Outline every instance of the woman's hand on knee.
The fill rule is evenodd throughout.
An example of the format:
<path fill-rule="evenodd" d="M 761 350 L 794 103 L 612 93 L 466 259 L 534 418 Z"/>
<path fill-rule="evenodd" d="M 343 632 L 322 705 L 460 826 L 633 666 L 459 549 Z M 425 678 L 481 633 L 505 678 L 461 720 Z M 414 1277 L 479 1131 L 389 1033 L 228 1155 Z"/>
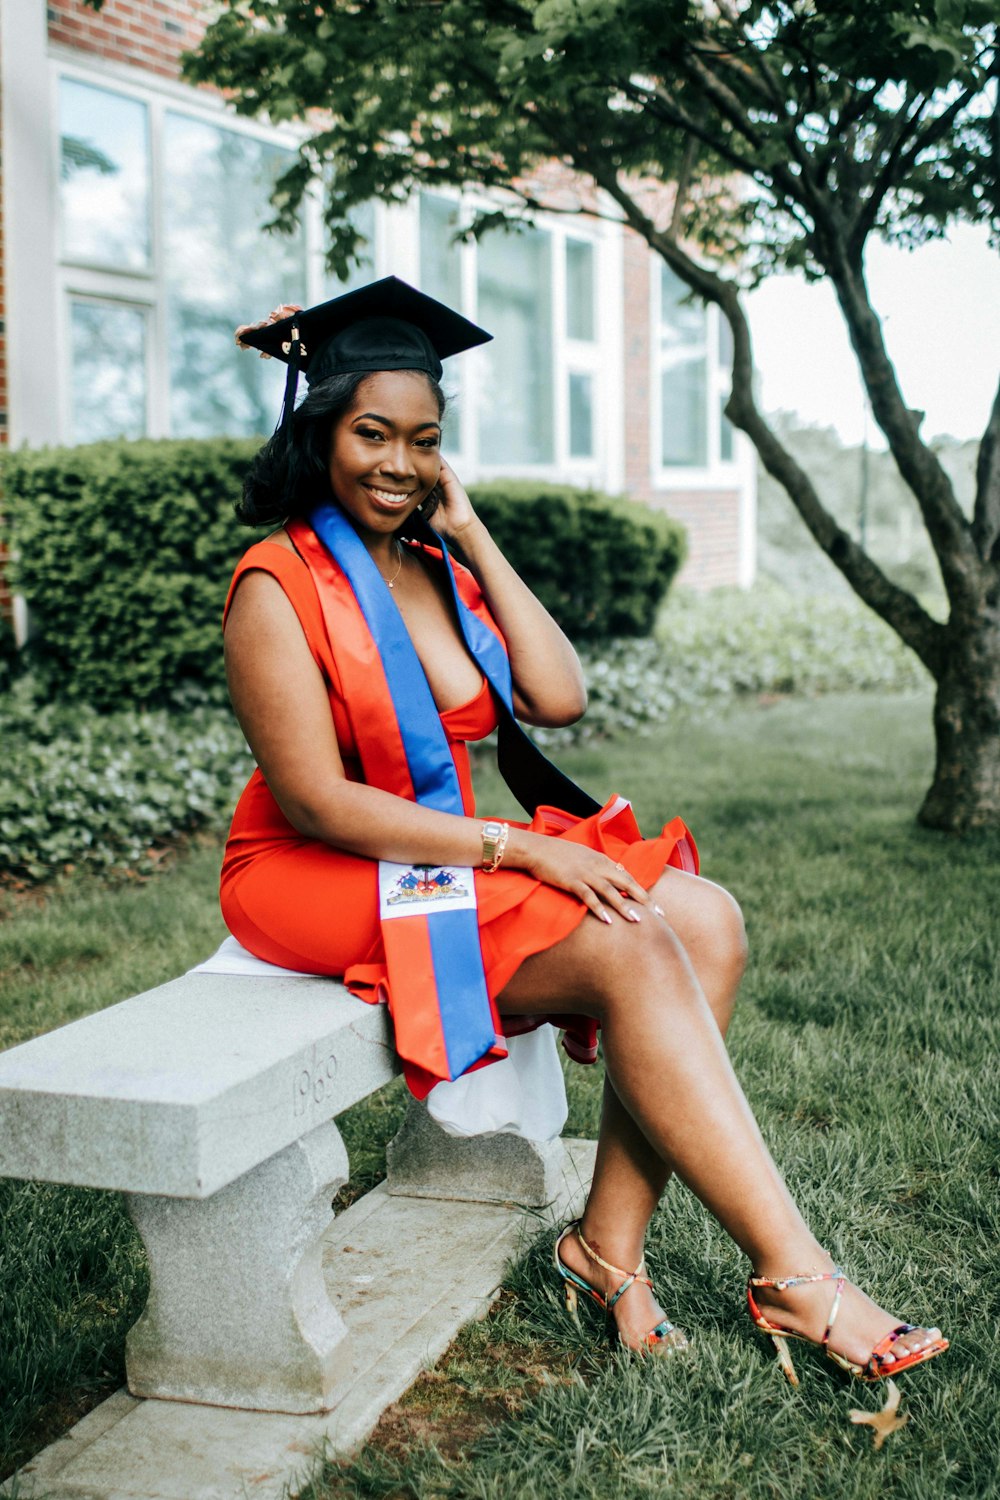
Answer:
<path fill-rule="evenodd" d="M 576 896 L 594 916 L 607 923 L 613 920 L 612 912 L 632 922 L 641 920 L 641 907 L 659 915 L 663 913 L 652 902 L 648 893 L 623 866 L 600 852 L 570 841 L 545 835 L 522 832 L 520 836 L 517 864 L 540 881 Z"/>

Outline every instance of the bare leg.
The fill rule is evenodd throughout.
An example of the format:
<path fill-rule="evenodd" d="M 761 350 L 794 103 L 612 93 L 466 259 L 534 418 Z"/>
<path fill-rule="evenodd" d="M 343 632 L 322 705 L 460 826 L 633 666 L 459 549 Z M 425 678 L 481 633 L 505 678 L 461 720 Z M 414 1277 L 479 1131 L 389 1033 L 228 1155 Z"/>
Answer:
<path fill-rule="evenodd" d="M 604 1259 L 631 1272 L 642 1259 L 645 1232 L 672 1168 L 649 1142 L 620 1100 L 606 1075 L 595 1171 L 581 1227 L 588 1242 Z M 696 876 L 668 869 L 651 893 L 685 947 L 720 1034 L 726 1036 L 745 962 L 746 945 L 740 908 L 722 888 Z M 622 1341 L 634 1345 L 665 1316 L 649 1287 L 636 1282 L 616 1305 L 615 1314 Z M 565 1264 L 608 1295 L 619 1282 L 596 1266 L 573 1238 L 567 1238 L 559 1252 Z"/>
<path fill-rule="evenodd" d="M 498 1000 L 502 1012 L 575 1011 L 596 1016 L 601 1022 L 607 1071 L 616 1095 L 662 1163 L 670 1163 L 744 1251 L 758 1274 L 774 1276 L 830 1268 L 831 1262 L 802 1219 L 769 1154 L 728 1059 L 717 1024 L 689 956 L 673 929 L 647 909 L 638 925 L 615 919 L 609 927 L 587 917 L 564 941 L 526 961 Z M 863 1363 L 875 1343 L 898 1322 L 854 1288 L 848 1288 L 832 1345 L 849 1358 Z M 818 1337 L 825 1324 L 833 1292 L 826 1283 L 763 1296 L 780 1322 Z M 632 1178 L 642 1175 L 642 1156 L 622 1141 L 609 1147 L 611 1163 L 632 1161 Z M 928 1343 L 926 1331 L 900 1339 L 901 1351 Z M 638 1218 L 642 1192 L 632 1180 L 627 1203 Z M 600 1190 L 614 1203 L 614 1185 L 609 1179 Z"/>

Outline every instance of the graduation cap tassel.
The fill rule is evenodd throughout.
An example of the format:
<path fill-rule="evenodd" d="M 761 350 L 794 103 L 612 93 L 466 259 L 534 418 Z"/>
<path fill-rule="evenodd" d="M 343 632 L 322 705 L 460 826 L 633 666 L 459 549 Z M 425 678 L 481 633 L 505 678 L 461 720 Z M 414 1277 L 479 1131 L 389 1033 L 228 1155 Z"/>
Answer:
<path fill-rule="evenodd" d="M 296 402 L 298 379 L 301 358 L 305 351 L 300 338 L 298 326 L 293 326 L 290 341 L 282 344 L 282 350 L 287 356 L 287 365 L 283 404 L 279 426 L 286 440 L 290 442 L 292 418 Z"/>

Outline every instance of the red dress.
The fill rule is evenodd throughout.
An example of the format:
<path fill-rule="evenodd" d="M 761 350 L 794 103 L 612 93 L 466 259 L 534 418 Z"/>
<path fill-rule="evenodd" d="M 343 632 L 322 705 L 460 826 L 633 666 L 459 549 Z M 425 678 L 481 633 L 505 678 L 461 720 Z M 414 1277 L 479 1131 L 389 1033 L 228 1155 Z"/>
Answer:
<path fill-rule="evenodd" d="M 228 929 L 247 950 L 269 962 L 302 972 L 342 977 L 349 990 L 367 1001 L 392 1000 L 378 915 L 378 862 L 299 834 L 283 815 L 258 768 L 238 801 L 226 846 L 221 875 L 221 907 Z M 523 871 L 502 867 L 490 876 L 476 871 L 475 879 L 484 970 L 490 999 L 496 999 L 526 957 L 549 948 L 567 936 L 588 913 L 577 897 L 542 883 Z M 642 839 L 630 807 L 613 797 L 601 812 L 581 820 L 554 808 L 540 808 L 526 828 L 590 845 L 620 862 L 648 889 L 668 865 L 697 872 L 697 851 L 684 823 L 677 817 L 654 839 Z M 363 778 L 316 589 L 308 566 L 296 553 L 276 542 L 264 541 L 251 547 L 237 566 L 226 602 L 226 617 L 239 579 L 249 570 L 261 570 L 275 578 L 293 605 L 311 652 L 323 676 L 346 775 L 357 782 Z M 470 702 L 441 714 L 469 817 L 476 814 L 466 742 L 485 738 L 498 722 L 486 679 Z M 552 1020 L 565 1030 L 564 1047 L 579 1062 L 593 1062 L 597 1056 L 596 1025 L 590 1018 L 564 1015 Z M 486 606 L 470 572 L 455 567 L 465 604 L 489 622 Z M 518 1034 L 550 1019 L 542 1014 L 536 1018 L 503 1017 L 505 1035 Z"/>

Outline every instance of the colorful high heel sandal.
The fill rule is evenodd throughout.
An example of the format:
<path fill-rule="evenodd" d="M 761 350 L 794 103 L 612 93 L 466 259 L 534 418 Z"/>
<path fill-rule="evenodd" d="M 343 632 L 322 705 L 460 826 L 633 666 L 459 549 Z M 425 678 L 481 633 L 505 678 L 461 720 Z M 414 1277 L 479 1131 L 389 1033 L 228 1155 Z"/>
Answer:
<path fill-rule="evenodd" d="M 628 1273 L 602 1259 L 583 1237 L 579 1220 L 571 1223 L 559 1234 L 554 1246 L 554 1265 L 564 1282 L 565 1300 L 568 1313 L 579 1323 L 578 1294 L 581 1290 L 594 1300 L 604 1311 L 608 1320 L 608 1336 L 613 1347 L 619 1341 L 618 1331 L 611 1311 L 623 1295 L 636 1281 L 652 1288 L 652 1282 L 646 1273 L 644 1257 L 632 1273 Z M 569 1234 L 575 1234 L 586 1255 L 597 1265 L 623 1279 L 615 1291 L 607 1297 L 565 1265 L 560 1258 L 560 1246 Z M 653 1349 L 667 1354 L 690 1346 L 685 1334 L 664 1318 L 645 1335 L 640 1350 Z"/>
<path fill-rule="evenodd" d="M 919 1330 L 919 1325 L 899 1324 L 875 1344 L 866 1363 L 862 1365 L 849 1360 L 829 1347 L 829 1341 L 840 1306 L 847 1278 L 840 1267 L 835 1266 L 830 1272 L 775 1278 L 751 1276 L 747 1284 L 747 1297 L 749 1313 L 757 1328 L 772 1337 L 783 1373 L 794 1387 L 799 1385 L 786 1340 L 794 1338 L 822 1348 L 827 1357 L 853 1376 L 867 1383 L 894 1376 L 934 1357 L 948 1348 L 949 1342 L 937 1327 L 924 1329 L 934 1340 L 924 1347 L 895 1357 L 890 1348 L 899 1337 Z M 753 1295 L 753 1287 L 769 1287 L 781 1291 L 801 1285 L 836 1280 L 836 1290 L 824 1333 L 820 1341 L 772 1323 L 760 1309 Z"/>

